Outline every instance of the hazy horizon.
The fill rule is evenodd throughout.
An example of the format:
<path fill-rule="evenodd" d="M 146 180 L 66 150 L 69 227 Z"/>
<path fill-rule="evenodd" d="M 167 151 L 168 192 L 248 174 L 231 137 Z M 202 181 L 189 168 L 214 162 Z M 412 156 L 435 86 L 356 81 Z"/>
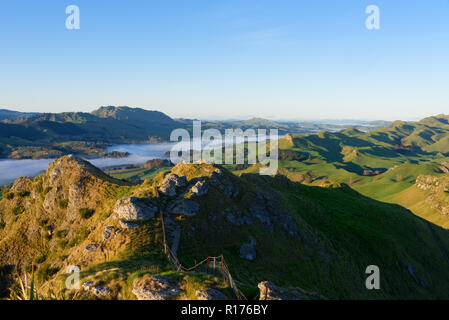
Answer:
<path fill-rule="evenodd" d="M 168 113 L 161 109 L 156 109 L 148 107 L 138 107 L 126 105 L 124 106 L 113 106 L 116 107 L 121 107 L 140 108 L 149 111 L 158 111 L 163 113 L 174 119 L 196 119 L 204 121 L 243 121 L 255 118 L 261 118 L 267 120 L 285 122 L 302 122 L 300 121 L 308 122 L 339 121 L 358 121 L 362 122 L 385 121 L 418 121 L 427 117 L 436 116 L 437 114 L 426 115 L 421 118 L 396 119 L 396 118 L 389 119 L 385 118 L 374 118 L 370 119 L 364 118 L 333 118 L 329 117 L 317 118 L 308 118 L 304 117 L 302 118 L 290 117 L 289 119 L 276 117 L 265 117 L 256 115 L 243 117 L 228 117 L 220 115 L 212 116 L 195 117 L 186 115 L 187 116 L 175 116 Z M 21 111 L 22 108 L 13 108 L 6 106 L 0 106 L 0 111 L 4 110 L 31 113 L 53 113 L 76 112 L 82 112 L 89 113 L 101 107 L 106 107 L 102 105 L 85 111 L 76 110 L 72 108 L 64 111 L 55 112 L 39 111 L 32 109 L 25 111 Z"/>

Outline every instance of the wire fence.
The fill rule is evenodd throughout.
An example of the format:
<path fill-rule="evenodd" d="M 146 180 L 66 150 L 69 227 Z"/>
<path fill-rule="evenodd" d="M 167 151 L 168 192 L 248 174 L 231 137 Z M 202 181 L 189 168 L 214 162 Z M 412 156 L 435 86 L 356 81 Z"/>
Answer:
<path fill-rule="evenodd" d="M 224 259 L 223 254 L 219 256 L 211 257 L 210 256 L 198 262 L 195 261 L 194 267 L 187 268 L 183 266 L 167 244 L 166 240 L 166 236 L 165 225 L 162 210 L 160 213 L 162 228 L 163 235 L 164 251 L 167 256 L 168 260 L 173 264 L 178 272 L 197 272 L 209 274 L 217 276 L 222 276 L 227 283 L 233 291 L 236 296 L 238 300 L 247 300 L 244 294 L 240 291 L 235 283 L 227 265 Z"/>
<path fill-rule="evenodd" d="M 195 261 L 195 265 L 193 267 L 187 268 L 183 266 L 167 244 L 166 230 L 165 225 L 162 209 L 160 209 L 160 217 L 161 221 L 164 251 L 168 259 L 174 266 L 178 272 L 199 272 L 213 275 L 218 276 L 222 276 L 229 286 L 230 286 L 238 300 L 248 300 L 245 296 L 238 288 L 235 283 L 227 265 L 224 259 L 223 254 L 219 256 L 215 257 L 210 257 L 210 256 L 203 260 L 198 262 Z M 159 192 L 155 182 L 153 186 L 156 193 L 156 197 L 159 198 Z"/>

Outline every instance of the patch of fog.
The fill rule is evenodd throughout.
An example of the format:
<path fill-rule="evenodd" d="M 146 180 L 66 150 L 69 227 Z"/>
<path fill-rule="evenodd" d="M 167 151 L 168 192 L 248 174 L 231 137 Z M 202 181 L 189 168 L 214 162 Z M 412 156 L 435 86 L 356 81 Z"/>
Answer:
<path fill-rule="evenodd" d="M 10 159 L 6 159 L 4 160 L 0 160 L 0 185 L 8 184 L 12 182 L 16 179 L 21 176 L 35 176 L 39 174 L 47 169 L 49 163 L 53 161 L 53 159 L 37 159 L 39 160 L 31 159 L 18 160 Z"/>
<path fill-rule="evenodd" d="M 181 150 L 185 146 L 190 147 L 190 142 L 176 143 L 143 144 L 129 144 L 117 145 L 107 148 L 107 152 L 117 151 L 130 153 L 130 156 L 121 158 L 101 158 L 85 159 L 95 166 L 102 169 L 110 167 L 115 167 L 129 165 L 144 164 L 146 161 L 158 158 L 163 159 L 169 159 L 169 153 L 175 146 L 180 147 L 175 149 Z M 49 163 L 55 159 L 26 159 L 22 160 L 10 159 L 0 159 L 0 186 L 12 183 L 20 176 L 33 177 L 39 175 L 47 169 Z M 244 137 L 237 137 L 234 142 L 230 139 L 218 139 L 202 143 L 202 150 L 210 150 L 224 145 L 229 146 L 235 143 L 243 143 Z M 246 141 L 255 141 L 257 137 L 248 137 Z M 196 149 L 198 141 L 192 141 L 193 148 Z M 261 141 L 265 140 L 265 137 L 258 140 Z"/>

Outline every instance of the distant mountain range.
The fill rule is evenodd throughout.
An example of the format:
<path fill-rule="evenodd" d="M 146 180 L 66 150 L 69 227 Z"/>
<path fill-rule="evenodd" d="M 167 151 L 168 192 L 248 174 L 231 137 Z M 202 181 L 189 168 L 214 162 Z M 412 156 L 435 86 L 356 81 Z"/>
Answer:
<path fill-rule="evenodd" d="M 51 158 L 72 153 L 83 155 L 103 156 L 106 152 L 105 147 L 112 144 L 143 143 L 168 141 L 171 132 L 177 128 L 192 129 L 192 119 L 173 119 L 160 111 L 151 111 L 139 108 L 107 106 L 98 109 L 90 113 L 82 112 L 47 113 L 24 113 L 8 110 L 0 110 L 0 158 Z M 355 122 L 354 124 L 331 124 L 311 122 L 307 123 L 277 122 L 259 118 L 255 118 L 248 120 L 214 121 L 203 121 L 203 129 L 214 128 L 223 131 L 229 128 L 240 128 L 244 130 L 249 128 L 260 129 L 278 129 L 280 134 L 305 134 L 323 131 L 338 131 L 348 127 L 352 127 L 365 131 L 378 127 L 384 123 Z"/>
<path fill-rule="evenodd" d="M 144 110 L 139 108 L 119 107 L 108 106 L 99 108 L 91 113 L 77 112 L 31 114 L 9 113 L 9 118 L 0 122 L 0 157 L 21 158 L 27 158 L 52 157 L 70 153 L 101 155 L 106 145 L 120 143 L 132 143 L 165 141 L 169 139 L 170 132 L 177 128 L 184 127 L 184 124 L 173 119 L 161 112 Z"/>
<path fill-rule="evenodd" d="M 27 113 L 15 111 L 4 109 L 0 109 L 0 121 L 27 117 L 32 116 L 37 114 L 39 113 Z"/>

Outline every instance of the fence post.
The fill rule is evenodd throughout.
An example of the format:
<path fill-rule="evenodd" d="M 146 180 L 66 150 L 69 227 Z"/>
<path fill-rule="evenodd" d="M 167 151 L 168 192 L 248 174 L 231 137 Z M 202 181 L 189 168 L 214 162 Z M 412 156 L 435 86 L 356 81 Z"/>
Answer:
<path fill-rule="evenodd" d="M 163 216 L 162 210 L 160 210 L 160 215 L 162 227 L 163 235 L 164 251 L 167 255 L 167 246 L 166 242 L 165 227 Z"/>

